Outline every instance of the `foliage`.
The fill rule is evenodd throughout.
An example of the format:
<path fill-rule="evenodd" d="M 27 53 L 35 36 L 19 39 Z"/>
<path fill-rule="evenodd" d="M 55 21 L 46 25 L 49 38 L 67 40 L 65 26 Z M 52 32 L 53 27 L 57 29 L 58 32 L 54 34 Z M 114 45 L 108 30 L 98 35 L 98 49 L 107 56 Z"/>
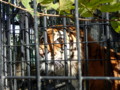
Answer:
<path fill-rule="evenodd" d="M 118 0 L 78 0 L 79 9 L 78 7 L 79 12 L 82 17 L 93 17 L 98 9 L 100 11 L 103 12 L 116 12 L 120 10 L 120 1 Z M 75 9 L 74 2 L 74 0 L 56 0 L 56 3 L 55 0 L 35 0 L 37 1 L 37 5 L 39 4 L 44 8 L 48 10 L 52 9 L 57 10 L 60 14 L 64 14 L 64 11 L 65 13 L 70 15 L 71 10 Z M 31 8 L 30 4 L 31 0 L 21 0 L 22 3 L 25 7 L 26 8 L 30 10 L 34 9 L 32 8 Z M 117 25 L 119 26 L 116 26 L 118 30 L 116 31 L 120 31 L 120 27 L 118 23 Z M 113 27 L 114 28 L 115 28 L 114 26 L 115 22 L 111 22 L 111 23 Z"/>
<path fill-rule="evenodd" d="M 120 21 L 111 21 L 111 25 L 116 32 L 119 33 L 120 33 Z M 117 17 L 112 17 L 113 20 L 118 19 Z M 120 18 L 119 17 L 119 19 L 120 19 Z"/>

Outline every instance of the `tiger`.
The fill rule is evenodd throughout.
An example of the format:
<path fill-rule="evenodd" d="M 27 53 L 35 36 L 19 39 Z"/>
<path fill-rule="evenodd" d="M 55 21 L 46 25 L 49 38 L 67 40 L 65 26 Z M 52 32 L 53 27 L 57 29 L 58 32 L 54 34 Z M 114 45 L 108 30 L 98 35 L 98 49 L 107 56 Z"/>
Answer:
<path fill-rule="evenodd" d="M 72 26 L 64 27 L 62 25 L 58 25 L 51 28 L 48 28 L 40 38 L 39 53 L 41 58 L 40 67 L 40 71 L 43 72 L 41 71 L 47 72 L 47 75 L 52 75 L 54 72 L 54 76 L 55 75 L 65 76 L 63 75 L 71 76 L 76 76 L 80 75 L 78 73 L 78 50 L 76 40 L 77 42 L 76 33 L 76 28 Z M 108 64 L 109 67 L 106 67 L 110 69 L 109 72 L 109 76 L 118 77 L 120 76 L 119 69 L 119 64 L 120 54 L 115 52 L 112 48 L 109 51 L 110 56 L 108 60 L 108 55 L 106 54 L 108 50 L 107 47 L 102 46 L 98 43 L 89 43 L 91 42 L 95 42 L 95 41 L 91 36 L 89 33 L 87 37 L 88 43 L 87 48 L 88 46 L 88 71 L 86 75 L 86 72 L 84 70 L 86 64 L 85 63 L 86 58 L 85 57 L 85 47 L 84 38 L 85 40 L 84 33 L 84 32 L 81 28 L 80 31 L 80 36 L 78 42 L 79 40 L 80 53 L 79 52 L 80 58 L 82 71 L 82 75 L 85 76 L 106 76 L 105 71 L 106 73 L 106 68 L 105 64 Z M 89 90 L 106 90 L 105 86 L 105 82 L 109 83 L 111 86 L 111 90 L 119 90 L 120 88 L 120 82 L 117 80 L 89 80 Z M 76 89 L 74 90 L 79 90 L 78 87 L 79 87 L 78 82 L 78 80 L 72 80 L 72 86 Z M 67 66 L 67 71 L 66 69 Z M 44 37 L 45 36 L 47 37 Z"/>

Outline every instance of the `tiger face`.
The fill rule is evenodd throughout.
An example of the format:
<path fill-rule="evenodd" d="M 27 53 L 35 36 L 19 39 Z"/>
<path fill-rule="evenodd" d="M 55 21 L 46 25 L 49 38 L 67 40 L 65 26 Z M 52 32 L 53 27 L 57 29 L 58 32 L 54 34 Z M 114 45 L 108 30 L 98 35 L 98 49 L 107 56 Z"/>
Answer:
<path fill-rule="evenodd" d="M 57 75 L 65 75 L 65 67 L 67 66 L 68 73 L 70 76 L 70 74 L 75 76 L 76 74 L 77 76 L 77 52 L 76 39 L 76 35 L 75 31 L 76 32 L 74 27 L 69 27 L 65 29 L 63 28 L 51 28 L 47 29 L 46 34 L 44 32 L 44 34 L 40 39 L 40 43 L 39 50 L 41 58 L 42 58 L 41 63 L 41 71 L 45 70 L 47 67 L 48 71 L 49 72 L 53 72 Z M 83 58 L 83 55 L 81 51 L 80 53 L 80 57 Z M 43 36 L 45 35 L 46 37 Z M 81 48 L 81 43 L 80 46 Z"/>

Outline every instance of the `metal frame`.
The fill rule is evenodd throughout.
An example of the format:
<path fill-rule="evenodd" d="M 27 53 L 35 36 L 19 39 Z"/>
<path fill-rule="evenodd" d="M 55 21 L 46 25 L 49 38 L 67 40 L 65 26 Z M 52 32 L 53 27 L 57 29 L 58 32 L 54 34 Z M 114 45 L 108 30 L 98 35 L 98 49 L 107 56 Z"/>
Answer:
<path fill-rule="evenodd" d="M 51 84 L 46 81 L 52 80 L 56 80 L 60 81 L 66 80 L 64 85 L 57 87 L 58 89 L 62 87 L 62 89 L 60 90 L 70 90 L 70 86 L 71 80 L 76 80 L 76 78 L 79 82 L 79 90 L 89 90 L 88 85 L 89 87 L 89 82 L 86 81 L 89 80 L 120 80 L 120 77 L 115 77 L 107 76 L 108 74 L 109 75 L 108 65 L 106 62 L 106 75 L 105 77 L 101 77 L 85 76 L 82 75 L 82 61 L 80 57 L 80 51 L 81 51 L 80 47 L 80 43 L 85 43 L 85 61 L 86 63 L 85 72 L 89 72 L 88 69 L 89 64 L 88 63 L 89 58 L 88 57 L 88 43 L 105 43 L 103 44 L 107 46 L 107 50 L 108 58 L 107 56 L 108 60 L 110 56 L 110 51 L 111 43 L 115 42 L 116 41 L 111 41 L 112 33 L 111 35 L 111 30 L 109 25 L 109 21 L 103 22 L 104 21 L 99 22 L 95 22 L 85 21 L 81 24 L 79 22 L 78 4 L 78 0 L 75 0 L 75 20 L 74 24 L 70 25 L 69 18 L 65 17 L 48 17 L 46 16 L 38 18 L 37 13 L 36 0 L 33 0 L 34 14 L 34 18 L 31 17 L 30 14 L 24 11 L 17 9 L 6 4 L 0 3 L 0 11 L 1 9 L 0 16 L 0 90 L 8 90 L 6 89 L 13 90 L 17 90 L 20 88 L 23 90 L 27 89 L 28 90 L 48 90 L 47 87 L 51 90 L 58 90 L 54 87 L 50 86 Z M 64 49 L 65 55 L 64 53 L 65 60 L 63 60 L 65 64 L 65 76 L 49 76 L 48 71 L 48 62 L 49 64 L 47 53 L 48 51 L 46 47 L 45 49 L 45 63 L 46 67 L 45 76 L 42 76 L 40 72 L 40 66 L 41 58 L 39 54 L 39 34 L 44 34 L 45 41 L 44 39 L 44 41 L 45 45 L 49 44 L 47 41 L 47 28 L 50 27 L 54 28 L 58 23 L 63 25 L 64 35 L 63 33 L 64 39 Z M 76 34 L 77 42 L 76 40 L 78 59 L 78 76 L 70 76 L 68 73 L 67 47 L 66 46 L 67 43 L 66 38 L 66 30 L 67 26 L 75 26 L 76 28 L 77 36 Z M 99 31 L 104 38 L 102 39 L 104 40 L 94 41 L 88 42 L 87 37 L 88 32 L 89 34 L 88 28 L 93 26 L 96 25 L 103 29 L 103 31 Z M 80 28 L 78 27 L 83 27 L 85 31 L 85 41 L 83 42 L 79 42 L 80 36 Z M 57 13 L 55 10 L 47 11 L 43 10 L 45 14 L 47 12 L 51 13 Z M 109 20 L 109 13 L 106 13 L 105 19 Z M 14 4 L 14 3 L 18 1 L 14 0 L 10 0 L 10 2 Z M 30 20 L 34 19 L 33 22 Z M 38 21 L 40 21 L 39 25 Z M 82 82 L 85 81 L 85 83 Z M 45 33 L 40 33 L 43 32 Z M 45 87 L 46 84 L 46 89 Z"/>

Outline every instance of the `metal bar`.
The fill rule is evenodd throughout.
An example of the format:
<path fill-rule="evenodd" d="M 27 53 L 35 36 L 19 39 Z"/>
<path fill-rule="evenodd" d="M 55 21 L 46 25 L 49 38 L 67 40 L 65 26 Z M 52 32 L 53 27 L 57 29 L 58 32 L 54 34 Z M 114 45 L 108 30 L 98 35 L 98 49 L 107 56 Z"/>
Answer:
<path fill-rule="evenodd" d="M 107 39 L 110 39 L 110 31 L 109 26 L 108 26 L 109 24 L 109 21 L 106 21 L 107 24 L 108 24 L 108 25 L 107 25 L 106 26 L 106 30 L 107 34 L 106 35 Z M 106 13 L 106 19 L 109 20 L 109 13 Z"/>
<path fill-rule="evenodd" d="M 6 16 L 5 18 L 6 14 L 6 10 L 5 12 L 6 8 L 6 5 L 3 4 L 3 25 L 4 23 L 5 27 L 3 27 L 3 36 L 2 34 L 3 41 L 3 45 L 6 45 L 6 23 L 5 25 L 6 21 Z M 4 72 L 4 76 L 7 76 L 7 70 L 8 72 L 7 67 L 7 63 L 5 62 L 4 61 L 6 61 L 8 60 L 4 57 L 7 57 L 6 52 L 6 47 L 3 47 L 3 60 L 4 63 L 3 64 L 4 68 L 3 66 L 4 71 L 2 72 Z M 4 88 L 5 90 L 8 85 L 8 80 L 6 80 L 8 79 L 4 80 Z"/>
<path fill-rule="evenodd" d="M 1 75 L 0 82 L 0 90 L 4 90 L 3 86 L 4 88 L 3 84 L 4 86 L 3 81 L 3 77 L 2 79 L 3 73 L 3 65 L 2 52 L 3 52 L 2 49 L 2 28 L 3 30 L 2 26 L 3 24 L 1 17 L 2 19 L 2 14 L 3 10 L 2 12 L 3 8 L 2 10 L 2 4 L 0 2 L 0 77 Z"/>
<path fill-rule="evenodd" d="M 64 16 L 63 21 L 63 28 L 64 42 L 64 56 L 65 70 L 65 76 L 69 76 L 68 75 L 70 76 L 70 73 L 67 72 L 71 70 L 68 70 L 68 62 L 70 62 L 66 59 L 68 58 L 67 47 L 70 47 L 68 45 L 70 44 L 67 44 L 67 40 L 66 36 L 67 38 L 66 29 L 67 29 L 66 26 L 66 18 Z M 69 86 L 68 82 L 70 81 L 68 79 L 66 82 L 67 87 L 66 85 L 66 90 L 69 90 L 68 84 Z"/>
<path fill-rule="evenodd" d="M 13 77 L 16 74 L 16 64 L 15 61 L 16 61 L 16 55 L 18 55 L 16 53 L 17 50 L 16 50 L 16 47 L 14 46 L 14 47 L 11 46 L 13 48 L 13 60 L 11 62 L 13 64 Z M 15 22 L 14 22 L 14 18 L 16 18 L 12 16 L 13 14 L 11 16 L 11 23 L 12 23 L 12 28 L 13 30 L 12 30 L 12 36 L 13 36 L 13 39 L 12 40 L 13 40 L 13 45 L 15 45 L 16 44 L 16 37 L 15 37 L 16 32 L 15 32 Z M 13 80 L 13 90 L 17 90 L 17 80 L 15 79 Z M 14 7 L 11 7 L 12 8 L 12 13 L 14 13 L 14 10 L 15 8 Z M 14 2 L 15 0 L 11 0 L 12 4 L 14 4 L 15 2 Z M 10 29 L 10 28 L 9 29 Z M 11 30 L 10 30 L 11 31 Z M 14 63 L 13 63 L 14 62 Z"/>
<path fill-rule="evenodd" d="M 10 13 L 9 8 L 11 7 L 7 6 L 7 16 L 6 14 L 7 22 L 7 32 L 6 30 L 7 36 L 7 45 L 9 45 L 8 49 L 7 47 L 8 53 L 8 61 L 10 61 L 8 70 L 10 75 L 12 76 L 12 66 L 11 68 L 12 65 L 11 60 L 12 62 L 12 58 L 11 55 L 12 57 L 11 46 L 11 37 L 9 29 L 10 27 L 11 29 L 10 24 Z"/>
<path fill-rule="evenodd" d="M 45 53 L 45 74 L 48 75 L 48 46 L 47 48 L 48 44 L 47 40 L 48 42 L 47 37 L 47 18 L 48 17 L 44 16 L 44 41 Z M 45 13 L 48 11 L 44 10 L 44 14 Z"/>
<path fill-rule="evenodd" d="M 1 49 L 2 52 L 1 51 L 2 54 L 2 59 L 1 57 L 3 64 L 3 68 L 2 66 L 3 70 L 2 76 L 3 75 L 2 77 L 1 75 L 1 80 L 3 80 L 3 87 L 1 88 L 5 89 L 4 85 L 5 87 L 5 84 L 6 86 L 5 81 L 3 77 L 5 75 L 5 69 L 4 56 L 4 46 L 3 48 L 4 42 L 4 30 L 3 32 L 4 28 L 3 26 L 5 22 L 5 9 L 4 11 L 5 7 L 4 4 L 1 4 L 2 8 L 1 6 L 2 10 L 1 12 L 3 13 L 1 15 L 2 19 L 1 17 L 2 21 L 1 19 L 2 25 L 2 32 L 1 30 L 2 34 L 1 39 L 2 37 L 1 41 L 2 45 L 1 44 L 2 48 L 2 51 Z"/>
<path fill-rule="evenodd" d="M 35 41 L 36 45 L 35 46 L 36 60 L 35 59 L 36 67 L 36 77 L 37 81 L 36 79 L 37 83 L 37 90 L 41 90 L 41 77 L 40 79 L 41 76 L 40 75 L 39 62 L 40 64 L 39 59 L 40 61 L 39 50 L 38 52 L 39 48 L 39 44 L 38 41 L 39 43 L 38 34 L 38 29 L 37 16 L 37 4 L 36 0 L 33 0 L 34 8 L 34 22 L 35 36 Z"/>
<path fill-rule="evenodd" d="M 86 80 L 84 79 L 89 80 L 120 80 L 120 77 L 105 77 L 107 76 L 103 77 L 105 76 L 101 77 L 91 76 L 86 77 L 88 76 L 84 77 L 82 77 L 82 79 Z"/>
<path fill-rule="evenodd" d="M 106 27 L 106 33 L 107 47 L 107 58 L 106 56 L 107 61 L 105 63 L 105 75 L 107 76 L 111 75 L 111 72 L 109 68 L 110 64 L 109 61 L 110 63 L 109 59 L 110 61 L 110 30 L 108 25 L 104 26 Z M 110 89 L 111 88 L 111 84 L 107 82 L 105 85 L 106 85 L 106 88 Z M 106 13 L 106 19 L 110 20 L 109 19 L 109 13 Z M 109 23 L 109 21 L 106 21 L 106 23 Z M 105 80 L 105 82 L 106 82 L 106 81 Z"/>
<path fill-rule="evenodd" d="M 109 25 L 109 23 L 91 23 L 87 24 L 87 26 L 100 25 Z M 53 28 L 57 27 L 53 25 L 54 26 L 48 26 L 48 28 L 51 27 L 49 28 Z M 86 26 L 86 24 L 80 24 L 80 28 L 82 26 Z M 66 27 L 75 26 L 73 25 L 68 25 L 67 23 Z M 64 27 L 62 26 L 57 26 L 58 27 Z M 43 28 L 42 26 L 41 28 Z"/>
<path fill-rule="evenodd" d="M 67 38 L 65 37 L 67 37 L 66 30 L 66 18 L 63 18 L 63 27 L 64 37 L 63 35 L 64 39 L 64 55 L 65 67 L 65 75 L 68 76 L 68 68 L 67 55 L 67 44 L 68 46 L 67 42 Z"/>
<path fill-rule="evenodd" d="M 30 52 L 29 39 L 29 28 L 28 21 L 29 23 L 28 17 L 28 13 L 25 13 L 25 26 L 26 30 L 25 28 L 26 41 L 27 46 L 26 47 L 26 57 L 27 71 L 27 75 L 30 76 Z M 28 86 L 28 90 L 30 90 L 31 89 L 30 80 L 29 78 Z"/>
<path fill-rule="evenodd" d="M 20 20 L 20 45 L 21 43 L 20 50 L 21 50 L 20 53 L 20 57 L 19 57 L 21 62 L 17 64 L 19 65 L 16 67 L 20 67 L 18 69 L 18 72 L 20 69 L 19 76 L 21 73 L 21 76 L 25 76 L 26 72 L 25 73 L 26 69 L 26 62 L 22 62 L 26 60 L 25 55 L 25 45 L 24 47 L 25 39 L 25 12 L 24 11 L 20 11 L 24 14 L 19 14 L 21 15 Z M 26 80 L 24 79 L 20 80 L 23 82 Z M 23 89 L 26 87 L 23 87 L 25 86 L 21 87 Z M 18 84 L 19 84 L 19 83 L 18 82 Z"/>
<path fill-rule="evenodd" d="M 7 9 L 6 12 L 6 25 L 7 27 L 6 28 L 7 32 L 6 30 L 7 37 L 6 35 L 7 41 L 7 45 L 8 45 L 10 46 L 6 49 L 7 51 L 7 58 L 8 56 L 7 60 L 11 62 L 7 64 L 9 65 L 7 66 L 8 68 L 8 73 L 7 71 L 8 75 L 12 76 L 13 72 L 12 67 L 12 62 L 11 64 L 12 59 L 12 55 L 11 44 L 11 33 L 9 32 L 12 32 L 8 29 L 12 27 L 10 27 L 10 21 L 11 23 L 10 18 L 10 7 L 8 4 L 6 8 Z M 13 84 L 11 79 L 10 81 L 7 82 L 11 84 L 7 84 L 10 86 L 7 86 L 11 89 L 13 89 Z"/>
<path fill-rule="evenodd" d="M 76 21 L 75 25 L 76 23 L 76 28 L 77 40 L 76 44 L 77 46 L 77 50 L 78 54 L 77 52 L 78 56 L 77 54 L 78 58 L 78 74 L 79 84 L 78 82 L 79 86 L 79 90 L 82 90 L 82 71 L 81 66 L 82 64 L 80 63 L 82 63 L 80 55 L 81 49 L 80 50 L 81 45 L 80 47 L 80 41 L 79 43 L 80 39 L 80 35 L 79 24 L 79 18 L 78 14 L 79 16 L 78 9 L 78 0 L 75 0 L 75 23 Z"/>
<path fill-rule="evenodd" d="M 84 34 L 85 40 L 85 75 L 88 76 L 89 74 L 89 70 L 88 72 L 89 68 L 88 70 L 89 66 L 89 60 L 88 62 L 89 58 L 88 59 L 89 55 L 88 57 L 89 54 L 88 51 L 89 53 L 88 48 L 88 33 L 87 26 L 88 22 L 86 20 L 85 25 L 86 25 L 85 28 L 85 36 Z M 85 88 L 84 86 L 85 90 L 89 90 L 89 81 L 87 79 L 85 82 Z"/>
<path fill-rule="evenodd" d="M 25 58 L 25 45 L 24 47 L 25 39 L 25 32 L 24 19 L 25 19 L 24 14 L 22 14 L 20 20 L 21 24 L 20 22 L 20 36 L 21 50 L 21 58 L 20 56 L 21 60 L 19 61 L 23 61 L 20 63 L 18 64 L 21 65 L 21 75 L 24 76 L 25 74 L 24 70 L 25 72 L 25 62 L 22 62 L 26 59 Z M 20 11 L 23 12 L 25 11 Z"/>
<path fill-rule="evenodd" d="M 73 80 L 77 79 L 77 77 L 65 76 L 40 76 L 40 79 L 45 79 L 49 80 L 50 79 L 54 79 L 59 80 L 57 79 L 65 80 L 72 79 Z M 7 76 L 2 78 L 9 79 L 36 79 L 36 76 L 19 76 L 21 77 L 17 76 Z"/>
<path fill-rule="evenodd" d="M 84 80 L 120 80 L 120 77 L 108 77 L 104 76 L 106 77 L 102 76 L 104 77 L 98 76 L 82 76 L 81 79 Z M 68 80 L 68 79 L 72 80 L 76 80 L 77 78 L 78 77 L 70 76 L 40 76 L 40 79 L 46 79 L 50 80 L 51 79 L 64 80 Z M 36 76 L 3 76 L 4 79 L 36 79 Z"/>

